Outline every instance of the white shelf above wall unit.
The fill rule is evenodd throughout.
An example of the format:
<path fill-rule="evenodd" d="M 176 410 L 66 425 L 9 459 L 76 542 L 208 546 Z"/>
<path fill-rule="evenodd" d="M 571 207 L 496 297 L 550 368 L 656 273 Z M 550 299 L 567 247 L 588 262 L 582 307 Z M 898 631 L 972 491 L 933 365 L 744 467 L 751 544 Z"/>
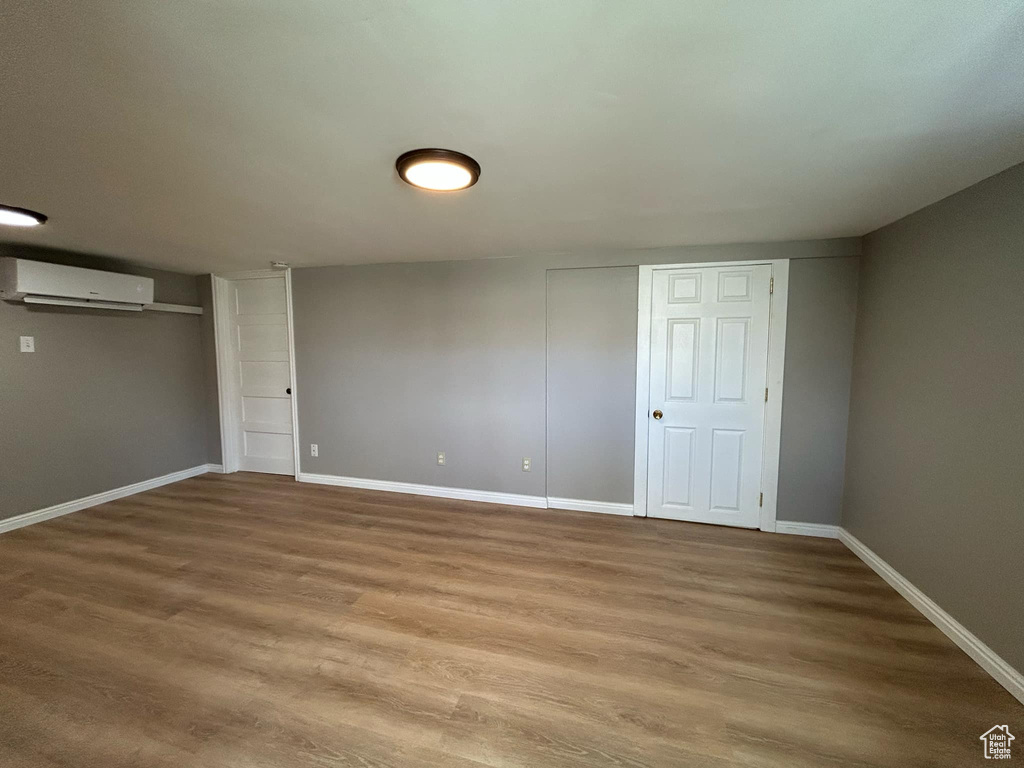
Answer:
<path fill-rule="evenodd" d="M 143 310 L 202 315 L 204 310 L 201 306 L 196 306 L 165 303 L 151 303 L 143 306 Z"/>

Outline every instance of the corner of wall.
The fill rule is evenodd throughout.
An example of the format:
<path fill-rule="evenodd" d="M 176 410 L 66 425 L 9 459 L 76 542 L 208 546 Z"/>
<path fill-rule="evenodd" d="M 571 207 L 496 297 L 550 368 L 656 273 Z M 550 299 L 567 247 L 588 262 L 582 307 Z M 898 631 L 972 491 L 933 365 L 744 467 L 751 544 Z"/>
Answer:
<path fill-rule="evenodd" d="M 213 306 L 213 274 L 204 274 L 196 277 L 200 304 L 204 310 L 201 320 L 201 336 L 204 378 L 204 401 L 206 436 L 206 453 L 207 463 L 220 464 L 223 460 L 221 448 L 219 394 L 218 390 L 214 311 Z"/>

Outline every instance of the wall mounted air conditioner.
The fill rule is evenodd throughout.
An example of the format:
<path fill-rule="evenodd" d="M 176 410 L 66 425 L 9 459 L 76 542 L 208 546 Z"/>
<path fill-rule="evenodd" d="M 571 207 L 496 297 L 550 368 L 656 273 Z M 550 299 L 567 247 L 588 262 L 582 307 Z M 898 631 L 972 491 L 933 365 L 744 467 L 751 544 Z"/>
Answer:
<path fill-rule="evenodd" d="M 0 298 L 10 301 L 22 300 L 26 303 L 137 311 L 153 301 L 154 282 L 151 278 L 33 261 L 4 256 L 0 261 Z"/>

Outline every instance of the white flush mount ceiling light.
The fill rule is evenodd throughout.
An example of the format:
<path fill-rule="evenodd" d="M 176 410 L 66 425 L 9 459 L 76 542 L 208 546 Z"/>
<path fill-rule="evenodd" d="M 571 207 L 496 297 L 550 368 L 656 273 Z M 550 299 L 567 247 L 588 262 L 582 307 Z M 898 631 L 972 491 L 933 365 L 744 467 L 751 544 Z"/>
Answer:
<path fill-rule="evenodd" d="M 33 227 L 41 225 L 47 221 L 47 217 L 40 213 L 26 209 L 10 206 L 0 204 L 0 225 L 20 227 Z"/>
<path fill-rule="evenodd" d="M 480 165 L 469 156 L 452 150 L 429 148 L 412 150 L 401 155 L 396 162 L 396 168 L 401 178 L 412 186 L 433 191 L 454 191 L 467 188 L 475 184 L 479 178 L 481 171 Z"/>

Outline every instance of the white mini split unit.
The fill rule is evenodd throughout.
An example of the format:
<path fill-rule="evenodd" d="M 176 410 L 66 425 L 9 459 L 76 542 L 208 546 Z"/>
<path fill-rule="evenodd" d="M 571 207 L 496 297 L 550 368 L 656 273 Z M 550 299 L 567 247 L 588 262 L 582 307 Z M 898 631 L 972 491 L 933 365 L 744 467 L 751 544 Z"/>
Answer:
<path fill-rule="evenodd" d="M 10 301 L 23 301 L 28 304 L 38 304 L 135 311 L 141 311 L 145 306 L 154 303 L 154 281 L 150 278 L 32 261 L 4 256 L 0 261 L 0 298 Z"/>

